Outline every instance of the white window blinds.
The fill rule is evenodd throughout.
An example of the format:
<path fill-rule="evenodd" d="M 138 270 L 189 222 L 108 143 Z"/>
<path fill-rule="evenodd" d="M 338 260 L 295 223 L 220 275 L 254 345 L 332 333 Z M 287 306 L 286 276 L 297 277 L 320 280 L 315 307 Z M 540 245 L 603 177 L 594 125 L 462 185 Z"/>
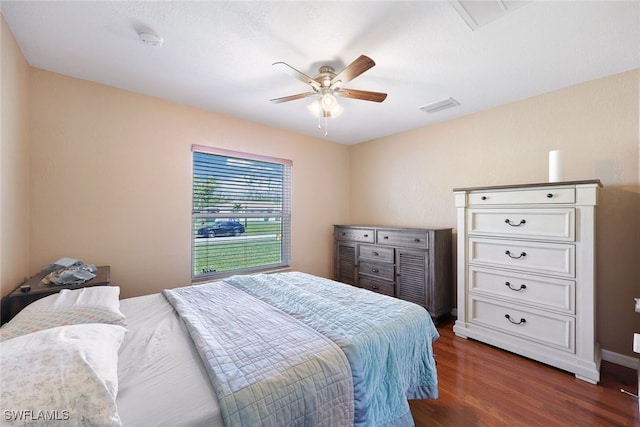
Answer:
<path fill-rule="evenodd" d="M 193 145 L 192 149 L 193 156 L 192 239 L 192 277 L 196 279 L 262 271 L 290 266 L 291 178 L 291 161 Z"/>

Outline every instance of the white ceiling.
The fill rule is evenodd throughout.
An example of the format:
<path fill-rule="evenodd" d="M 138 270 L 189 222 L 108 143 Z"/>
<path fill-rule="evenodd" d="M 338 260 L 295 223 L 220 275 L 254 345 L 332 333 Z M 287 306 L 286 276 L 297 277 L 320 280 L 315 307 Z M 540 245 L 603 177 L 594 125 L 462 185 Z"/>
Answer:
<path fill-rule="evenodd" d="M 25 57 L 31 66 L 189 105 L 341 143 L 352 144 L 432 124 L 593 79 L 640 67 L 640 1 L 462 1 L 458 3 L 443 1 L 108 1 L 0 1 L 1 10 Z M 308 91 L 308 86 L 271 66 L 280 60 L 313 77 L 320 65 L 329 64 L 339 71 L 362 54 L 370 56 L 377 64 L 344 87 L 389 93 L 384 103 L 339 98 L 346 111 L 338 118 L 329 119 L 327 136 L 317 128 L 319 122 L 306 110 L 309 98 L 274 105 L 268 100 Z M 426 113 L 418 108 L 453 96 L 461 105 L 435 113 Z M 138 38 L 138 30 L 153 30 L 165 40 L 161 47 L 146 46 Z M 463 19 L 464 12 L 501 11 L 502 17 L 482 16 L 475 22 Z"/>

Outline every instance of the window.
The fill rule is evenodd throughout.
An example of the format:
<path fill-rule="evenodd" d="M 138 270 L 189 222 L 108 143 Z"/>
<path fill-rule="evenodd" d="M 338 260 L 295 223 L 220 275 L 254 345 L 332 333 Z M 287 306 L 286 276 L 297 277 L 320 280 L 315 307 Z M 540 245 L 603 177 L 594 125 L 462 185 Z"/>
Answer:
<path fill-rule="evenodd" d="M 192 278 L 197 279 L 268 270 L 290 266 L 290 217 L 291 161 L 193 145 L 192 250 Z"/>

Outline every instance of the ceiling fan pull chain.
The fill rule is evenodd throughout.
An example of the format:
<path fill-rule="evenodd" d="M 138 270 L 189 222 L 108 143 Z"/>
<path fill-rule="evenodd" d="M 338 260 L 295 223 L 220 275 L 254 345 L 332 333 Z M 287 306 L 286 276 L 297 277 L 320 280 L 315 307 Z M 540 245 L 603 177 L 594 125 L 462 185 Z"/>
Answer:
<path fill-rule="evenodd" d="M 325 129 L 324 136 L 326 137 L 328 134 L 328 116 L 325 114 L 323 114 L 325 123 L 324 124 Z"/>

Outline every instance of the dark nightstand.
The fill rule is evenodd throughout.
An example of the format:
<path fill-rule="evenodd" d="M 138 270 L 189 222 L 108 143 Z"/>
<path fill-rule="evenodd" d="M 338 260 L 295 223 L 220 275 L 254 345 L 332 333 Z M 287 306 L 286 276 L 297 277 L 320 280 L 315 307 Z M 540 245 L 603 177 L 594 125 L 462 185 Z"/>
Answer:
<path fill-rule="evenodd" d="M 2 304 L 2 324 L 8 321 L 12 318 L 26 306 L 32 302 L 65 289 L 76 289 L 94 286 L 106 286 L 110 285 L 110 266 L 98 266 L 96 273 L 96 277 L 84 283 L 75 285 L 46 285 L 42 283 L 42 280 L 49 272 L 42 272 L 35 275 L 25 281 L 3 299 Z M 26 292 L 20 289 L 25 286 L 29 286 L 30 290 Z"/>

